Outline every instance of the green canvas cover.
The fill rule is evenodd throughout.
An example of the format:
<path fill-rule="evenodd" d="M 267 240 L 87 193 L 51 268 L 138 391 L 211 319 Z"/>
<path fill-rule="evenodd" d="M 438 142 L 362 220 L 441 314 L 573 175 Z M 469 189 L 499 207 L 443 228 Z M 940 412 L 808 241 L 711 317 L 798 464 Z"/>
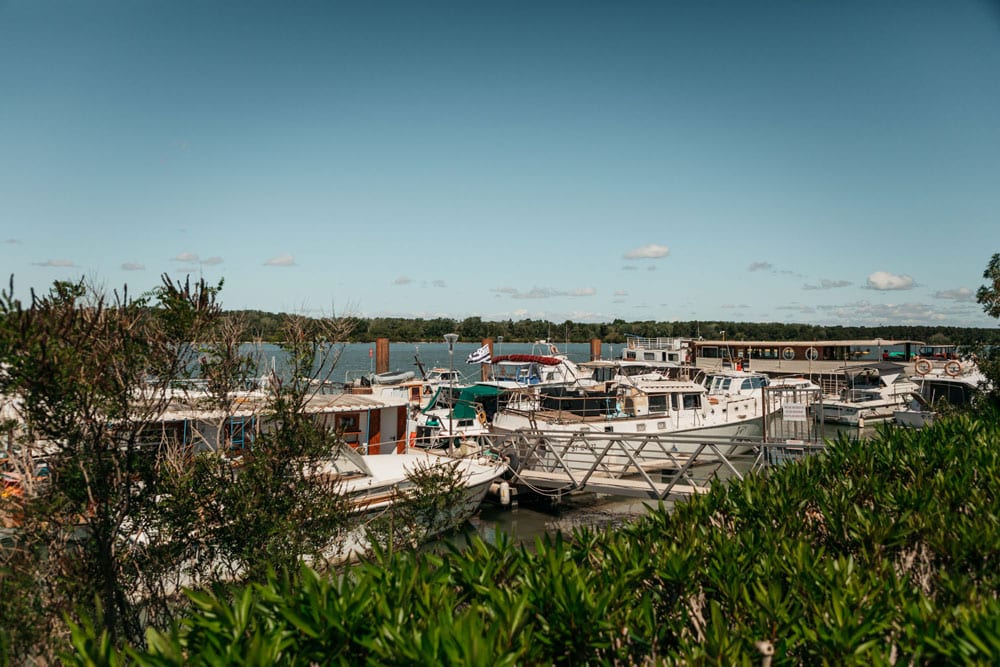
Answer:
<path fill-rule="evenodd" d="M 497 398 L 503 391 L 497 387 L 490 385 L 472 385 L 464 387 L 455 387 L 455 392 L 458 397 L 453 409 L 453 415 L 455 419 L 467 419 L 476 417 L 476 404 L 487 404 L 491 401 L 495 403 Z M 442 392 L 446 393 L 452 388 L 445 386 L 441 386 L 424 410 L 425 413 L 437 406 L 438 400 L 442 397 Z"/>

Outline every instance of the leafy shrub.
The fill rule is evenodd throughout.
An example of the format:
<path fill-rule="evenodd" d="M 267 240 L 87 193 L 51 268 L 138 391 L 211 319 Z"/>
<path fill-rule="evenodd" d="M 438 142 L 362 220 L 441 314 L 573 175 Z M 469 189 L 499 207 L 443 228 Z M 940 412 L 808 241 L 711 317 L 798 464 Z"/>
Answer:
<path fill-rule="evenodd" d="M 272 577 L 260 585 L 235 590 L 190 594 L 198 609 L 166 633 L 150 633 L 147 646 L 105 651 L 98 633 L 86 625 L 75 630 L 77 654 L 66 657 L 79 664 L 108 664 L 125 657 L 139 665 L 222 662 L 237 654 L 243 663 L 294 664 L 760 664 L 759 641 L 771 642 L 776 665 L 996 664 L 1000 659 L 1000 459 L 998 419 L 954 417 L 917 432 L 885 429 L 872 439 L 832 441 L 824 455 L 724 484 L 667 512 L 661 508 L 617 531 L 582 530 L 541 540 L 533 553 L 498 536 L 495 545 L 475 540 L 468 548 L 437 555 L 406 552 L 387 553 L 328 579 L 308 572 L 297 578 Z"/>

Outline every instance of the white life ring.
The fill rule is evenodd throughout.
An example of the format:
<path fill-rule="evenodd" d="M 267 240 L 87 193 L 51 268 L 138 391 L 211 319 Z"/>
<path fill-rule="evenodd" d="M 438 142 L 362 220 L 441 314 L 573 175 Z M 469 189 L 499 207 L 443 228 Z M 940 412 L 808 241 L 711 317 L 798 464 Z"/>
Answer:
<path fill-rule="evenodd" d="M 477 407 L 477 416 L 478 420 L 482 426 L 486 426 L 488 419 L 485 411 L 482 407 Z"/>
<path fill-rule="evenodd" d="M 915 372 L 920 375 L 925 375 L 931 371 L 933 367 L 931 362 L 926 359 L 919 359 L 915 364 Z"/>
<path fill-rule="evenodd" d="M 961 374 L 962 370 L 961 364 L 958 361 L 952 360 L 946 363 L 944 367 L 945 373 L 953 377 L 957 376 Z"/>

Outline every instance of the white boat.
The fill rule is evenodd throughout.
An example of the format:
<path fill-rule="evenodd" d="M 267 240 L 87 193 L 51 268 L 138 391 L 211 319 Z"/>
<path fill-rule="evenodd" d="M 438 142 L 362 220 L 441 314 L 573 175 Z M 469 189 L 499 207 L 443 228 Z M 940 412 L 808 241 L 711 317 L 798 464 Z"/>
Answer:
<path fill-rule="evenodd" d="M 424 447 L 460 446 L 464 443 L 477 443 L 491 432 L 490 424 L 495 414 L 513 397 L 531 401 L 540 388 L 574 384 L 587 378 L 589 371 L 582 370 L 553 344 L 540 340 L 533 347 L 532 353 L 502 355 L 491 358 L 488 379 L 472 383 L 461 384 L 449 383 L 438 386 L 433 396 L 419 412 L 415 412 L 412 419 L 418 445 Z"/>
<path fill-rule="evenodd" d="M 350 500 L 357 522 L 347 535 L 331 544 L 325 556 L 328 560 L 339 562 L 355 559 L 370 550 L 369 533 L 373 519 L 399 505 L 416 501 L 412 495 L 419 489 L 414 479 L 428 472 L 447 470 L 446 475 L 454 475 L 462 489 L 461 499 L 433 516 L 426 525 L 402 527 L 403 532 L 410 531 L 406 541 L 422 541 L 460 525 L 478 510 L 491 485 L 506 469 L 506 464 L 497 459 L 481 458 L 453 458 L 413 448 L 406 453 L 382 456 L 362 456 L 352 449 L 344 448 L 335 459 L 325 463 L 312 474 L 334 482 L 337 492 L 345 494 Z"/>
<path fill-rule="evenodd" d="M 843 424 L 861 427 L 873 423 L 893 419 L 895 412 L 905 407 L 910 399 L 910 394 L 918 389 L 918 385 L 902 374 L 903 366 L 897 363 L 884 362 L 859 368 L 853 368 L 846 372 L 846 386 L 835 399 L 824 398 L 820 404 L 814 406 L 814 413 L 817 420 L 827 423 Z"/>
<path fill-rule="evenodd" d="M 988 380 L 973 362 L 954 359 L 941 360 L 928 357 L 923 357 L 914 364 L 916 374 L 912 378 L 919 387 L 917 391 L 912 392 L 908 404 L 894 413 L 893 417 L 895 422 L 903 426 L 919 428 L 932 423 L 938 415 L 938 407 L 942 403 L 958 408 L 968 407 L 982 388 L 988 384 Z"/>
<path fill-rule="evenodd" d="M 573 436 L 578 442 L 561 452 L 559 465 L 578 470 L 588 470 L 598 465 L 610 470 L 627 468 L 636 452 L 627 448 L 641 448 L 640 456 L 644 462 L 669 459 L 667 452 L 642 444 L 651 436 L 690 435 L 733 440 L 723 453 L 729 455 L 745 451 L 750 445 L 738 441 L 759 438 L 763 435 L 764 407 L 761 397 L 731 391 L 712 394 L 706 386 L 690 380 L 640 380 L 628 385 L 606 385 L 596 384 L 543 388 L 535 401 L 511 401 L 493 417 L 492 428 L 496 434 L 528 433 L 535 432 L 556 437 Z M 670 454 L 695 454 L 702 448 L 700 442 L 690 441 L 672 443 Z"/>

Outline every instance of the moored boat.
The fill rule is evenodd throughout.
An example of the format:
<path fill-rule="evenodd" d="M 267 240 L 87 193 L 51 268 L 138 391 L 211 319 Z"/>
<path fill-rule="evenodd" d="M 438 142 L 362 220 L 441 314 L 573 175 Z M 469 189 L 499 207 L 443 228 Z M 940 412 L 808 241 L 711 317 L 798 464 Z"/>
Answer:
<path fill-rule="evenodd" d="M 836 399 L 825 399 L 813 409 L 816 419 L 824 422 L 862 427 L 868 424 L 893 419 L 895 412 L 905 407 L 909 401 L 911 392 L 918 390 L 918 385 L 902 374 L 902 364 L 884 362 L 864 367 L 852 369 L 846 374 L 846 385 Z"/>

